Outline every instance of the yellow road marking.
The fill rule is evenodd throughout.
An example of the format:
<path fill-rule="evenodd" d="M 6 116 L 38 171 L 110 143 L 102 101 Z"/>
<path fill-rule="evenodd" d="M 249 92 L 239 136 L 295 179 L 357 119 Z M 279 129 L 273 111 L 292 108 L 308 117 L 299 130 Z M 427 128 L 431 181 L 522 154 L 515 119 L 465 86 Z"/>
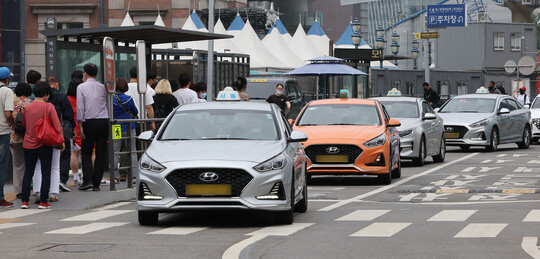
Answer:
<path fill-rule="evenodd" d="M 469 193 L 469 189 L 438 189 L 437 188 L 436 193 Z"/>
<path fill-rule="evenodd" d="M 6 223 L 10 223 L 22 220 L 22 218 L 0 218 L 0 224 Z"/>
<path fill-rule="evenodd" d="M 534 189 L 504 189 L 503 188 L 502 193 L 513 193 L 528 194 L 532 194 L 536 193 L 536 190 Z"/>

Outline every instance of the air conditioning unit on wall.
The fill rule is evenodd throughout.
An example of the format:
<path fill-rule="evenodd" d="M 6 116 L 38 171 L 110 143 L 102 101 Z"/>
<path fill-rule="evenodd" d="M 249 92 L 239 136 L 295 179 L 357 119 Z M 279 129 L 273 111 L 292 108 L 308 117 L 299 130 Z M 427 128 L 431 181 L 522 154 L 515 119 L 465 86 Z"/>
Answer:
<path fill-rule="evenodd" d="M 489 18 L 487 13 L 485 12 L 480 12 L 482 13 L 478 13 L 477 17 L 477 21 L 480 22 L 487 22 Z"/>

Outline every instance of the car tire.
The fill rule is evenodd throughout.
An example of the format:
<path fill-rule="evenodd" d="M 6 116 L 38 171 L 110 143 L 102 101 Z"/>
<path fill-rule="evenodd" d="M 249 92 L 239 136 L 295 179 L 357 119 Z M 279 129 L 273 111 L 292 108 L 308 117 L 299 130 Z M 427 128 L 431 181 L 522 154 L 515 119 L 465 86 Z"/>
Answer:
<path fill-rule="evenodd" d="M 308 207 L 308 199 L 307 182 L 307 176 L 304 182 L 303 190 L 302 192 L 303 196 L 302 200 L 301 200 L 294 206 L 294 210 L 295 212 L 304 213 L 307 211 Z"/>
<path fill-rule="evenodd" d="M 526 125 L 522 136 L 522 141 L 517 143 L 518 147 L 521 149 L 528 149 L 531 143 L 531 133 L 530 126 Z"/>
<path fill-rule="evenodd" d="M 425 140 L 423 136 L 421 139 L 420 145 L 419 156 L 418 158 L 413 158 L 413 164 L 416 166 L 423 166 L 425 163 L 426 151 L 425 144 Z"/>
<path fill-rule="evenodd" d="M 468 145 L 461 145 L 459 146 L 461 150 L 466 151 L 470 149 L 470 146 Z"/>
<path fill-rule="evenodd" d="M 444 138 L 444 136 L 441 140 L 441 146 L 440 144 L 439 154 L 432 157 L 434 161 L 435 162 L 440 163 L 444 162 L 446 153 L 446 142 Z"/>
<path fill-rule="evenodd" d="M 159 213 L 150 211 L 138 211 L 138 220 L 140 225 L 147 226 L 157 225 L 159 218 Z"/>
<path fill-rule="evenodd" d="M 391 171 L 391 178 L 400 178 L 401 176 L 401 158 L 398 158 L 398 160 L 397 164 L 398 164 L 397 168 Z"/>
<path fill-rule="evenodd" d="M 294 221 L 294 211 L 295 207 L 294 200 L 295 200 L 294 193 L 294 183 L 295 185 L 294 178 L 294 173 L 292 177 L 292 178 L 290 194 L 290 199 L 291 203 L 290 205 L 290 209 L 284 211 L 280 211 L 275 214 L 275 220 L 277 224 L 282 225 L 288 225 L 293 223 Z"/>
<path fill-rule="evenodd" d="M 499 140 L 499 134 L 498 129 L 494 127 L 492 130 L 490 139 L 490 143 L 489 145 L 485 147 L 486 151 L 490 152 L 494 152 L 497 151 Z"/>
<path fill-rule="evenodd" d="M 388 173 L 380 174 L 378 174 L 378 180 L 380 184 L 387 185 L 391 184 L 392 180 L 391 173 L 392 175 L 392 162 L 390 158 L 389 161 Z M 392 154 L 392 151 L 390 151 L 390 154 Z"/>

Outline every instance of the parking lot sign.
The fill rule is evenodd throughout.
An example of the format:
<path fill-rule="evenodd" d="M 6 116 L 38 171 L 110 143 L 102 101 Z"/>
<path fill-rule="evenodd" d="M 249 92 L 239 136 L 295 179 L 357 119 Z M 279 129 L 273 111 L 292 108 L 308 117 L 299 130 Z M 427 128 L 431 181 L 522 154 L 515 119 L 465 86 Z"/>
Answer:
<path fill-rule="evenodd" d="M 427 27 L 455 27 L 466 26 L 467 21 L 466 16 L 466 4 L 453 4 L 451 5 L 428 5 L 427 12 Z"/>

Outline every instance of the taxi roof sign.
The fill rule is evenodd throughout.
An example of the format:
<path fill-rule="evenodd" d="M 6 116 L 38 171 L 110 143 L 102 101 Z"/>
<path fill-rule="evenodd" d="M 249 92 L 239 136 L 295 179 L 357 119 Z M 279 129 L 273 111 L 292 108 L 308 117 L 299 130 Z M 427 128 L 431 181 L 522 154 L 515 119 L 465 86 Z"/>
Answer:
<path fill-rule="evenodd" d="M 348 98 L 349 91 L 346 89 L 341 89 L 339 94 L 340 98 Z"/>
<path fill-rule="evenodd" d="M 221 91 L 219 92 L 217 97 L 216 100 L 219 101 L 241 101 L 240 94 L 231 87 L 226 87 Z"/>
<path fill-rule="evenodd" d="M 489 93 L 488 89 L 482 86 L 476 90 L 476 93 L 479 94 L 485 94 Z"/>
<path fill-rule="evenodd" d="M 387 94 L 387 96 L 402 96 L 401 91 L 396 88 L 392 88 Z"/>
<path fill-rule="evenodd" d="M 251 81 L 249 82 L 254 83 L 266 83 L 269 81 L 266 79 L 251 79 Z"/>

